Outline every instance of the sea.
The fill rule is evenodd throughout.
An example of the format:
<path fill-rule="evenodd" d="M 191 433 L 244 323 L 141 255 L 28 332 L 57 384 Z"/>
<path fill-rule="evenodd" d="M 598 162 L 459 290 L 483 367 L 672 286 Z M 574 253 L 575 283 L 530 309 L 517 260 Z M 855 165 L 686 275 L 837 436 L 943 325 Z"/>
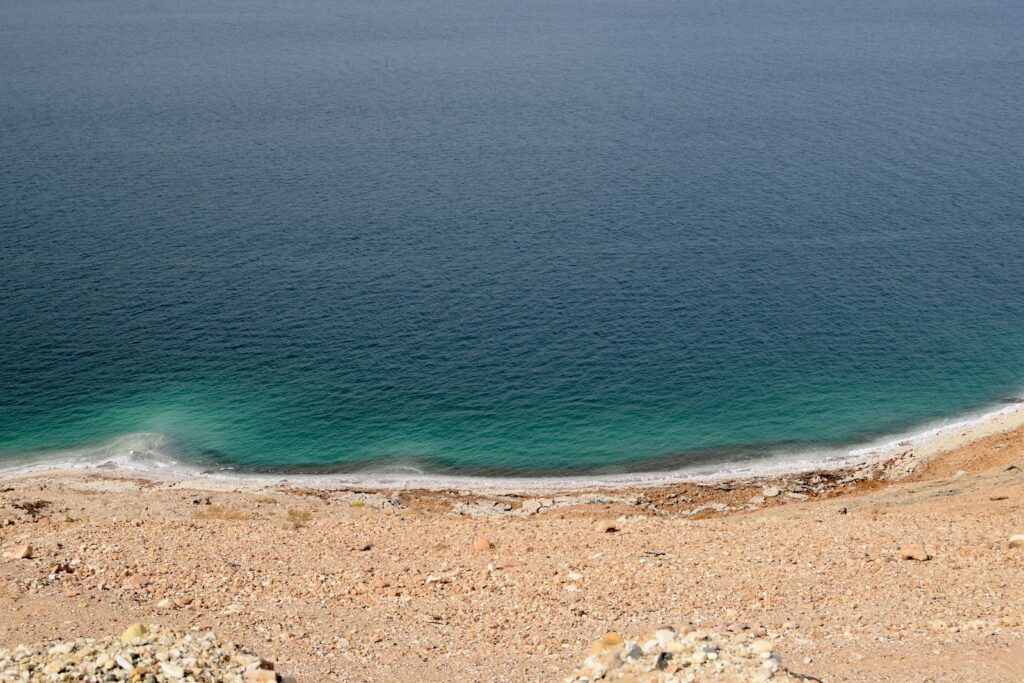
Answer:
<path fill-rule="evenodd" d="M 0 6 L 0 472 L 60 466 L 243 476 L 565 478 L 647 473 L 718 475 L 842 461 L 872 445 L 1005 410 L 1024 394 L 1024 4 L 1016 0 L 463 0 L 4 0 Z"/>

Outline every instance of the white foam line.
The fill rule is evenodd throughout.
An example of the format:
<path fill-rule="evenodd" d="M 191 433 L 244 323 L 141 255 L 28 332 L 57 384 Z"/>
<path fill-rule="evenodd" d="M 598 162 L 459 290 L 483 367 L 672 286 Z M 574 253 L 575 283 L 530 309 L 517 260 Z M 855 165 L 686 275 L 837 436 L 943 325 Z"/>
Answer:
<path fill-rule="evenodd" d="M 258 473 L 227 471 L 210 472 L 199 466 L 181 462 L 161 451 L 167 440 L 160 434 L 131 434 L 98 447 L 30 456 L 0 468 L 0 480 L 60 471 L 84 472 L 134 476 L 156 480 L 195 483 L 244 484 L 261 486 L 286 485 L 326 488 L 411 489 L 451 489 L 497 492 L 570 490 L 629 487 L 649 487 L 680 483 L 711 483 L 733 480 L 769 478 L 811 471 L 826 471 L 883 460 L 913 450 L 925 458 L 998 432 L 1024 426 L 1024 403 L 1012 403 L 997 409 L 963 415 L 938 423 L 931 423 L 921 430 L 884 438 L 849 449 L 826 449 L 784 452 L 750 461 L 716 463 L 671 470 L 615 474 L 526 477 L 485 477 L 427 473 L 406 467 L 401 472 L 369 471 L 356 473 L 315 475 Z"/>
<path fill-rule="evenodd" d="M 166 454 L 161 449 L 166 443 L 166 437 L 157 433 L 136 433 L 119 437 L 103 445 L 80 449 L 56 451 L 13 458 L 9 464 L 0 468 L 0 478 L 7 478 L 55 470 L 104 470 L 145 474 L 169 473 L 191 469 Z"/>

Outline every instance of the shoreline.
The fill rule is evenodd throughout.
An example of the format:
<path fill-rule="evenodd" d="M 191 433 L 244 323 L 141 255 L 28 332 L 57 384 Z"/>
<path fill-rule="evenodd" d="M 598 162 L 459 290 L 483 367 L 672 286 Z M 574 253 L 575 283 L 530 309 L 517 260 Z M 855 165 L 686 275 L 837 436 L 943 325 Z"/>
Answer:
<path fill-rule="evenodd" d="M 916 431 L 882 437 L 858 446 L 805 451 L 740 462 L 735 461 L 689 468 L 639 471 L 629 473 L 492 477 L 467 475 L 370 471 L 332 474 L 279 473 L 214 470 L 180 462 L 150 451 L 160 448 L 161 434 L 132 434 L 93 448 L 59 451 L 10 466 L 0 466 L 0 482 L 47 475 L 138 479 L 196 487 L 256 489 L 277 486 L 331 490 L 395 491 L 462 491 L 468 494 L 527 494 L 664 489 L 681 486 L 741 486 L 778 481 L 824 476 L 847 483 L 877 478 L 872 472 L 880 469 L 889 478 L 907 476 L 937 455 L 998 433 L 1024 427 L 1024 401 L 1015 397 L 1012 401 L 925 425 Z M 135 447 L 147 449 L 141 455 Z"/>
<path fill-rule="evenodd" d="M 281 674 L 302 681 L 482 680 L 515 683 L 562 680 L 582 662 L 588 646 L 610 631 L 633 637 L 658 624 L 690 624 L 740 643 L 767 641 L 794 670 L 828 681 L 939 680 L 955 683 L 1016 683 L 1024 656 L 1024 546 L 1014 540 L 1024 534 L 1024 428 L 1019 410 L 1000 419 L 948 429 L 940 439 L 847 469 L 732 482 L 596 489 L 537 494 L 462 490 L 328 488 L 230 480 L 157 480 L 104 471 L 42 472 L 0 481 L 0 603 L 8 616 L 0 627 L 0 649 L 23 643 L 101 637 L 122 632 L 138 622 L 182 632 L 207 632 L 262 653 Z"/>
<path fill-rule="evenodd" d="M 65 490 L 118 495 L 134 490 L 178 491 L 204 495 L 252 496 L 272 493 L 305 496 L 339 504 L 398 510 L 415 508 L 473 519 L 529 518 L 609 506 L 623 515 L 647 515 L 696 520 L 775 510 L 788 504 L 846 499 L 919 478 L 950 454 L 955 459 L 965 452 L 984 450 L 1002 438 L 1024 438 L 1024 404 L 1014 403 L 969 419 L 938 426 L 919 433 L 916 439 L 893 439 L 853 451 L 857 458 L 825 466 L 797 467 L 737 476 L 728 473 L 715 477 L 666 477 L 660 472 L 646 478 L 615 477 L 536 480 L 455 479 L 447 477 L 383 481 L 265 475 L 211 475 L 174 471 L 168 476 L 152 476 L 152 472 L 100 468 L 84 469 L 47 469 L 6 476 L 0 472 L 0 483 L 19 488 L 33 485 L 54 486 Z"/>

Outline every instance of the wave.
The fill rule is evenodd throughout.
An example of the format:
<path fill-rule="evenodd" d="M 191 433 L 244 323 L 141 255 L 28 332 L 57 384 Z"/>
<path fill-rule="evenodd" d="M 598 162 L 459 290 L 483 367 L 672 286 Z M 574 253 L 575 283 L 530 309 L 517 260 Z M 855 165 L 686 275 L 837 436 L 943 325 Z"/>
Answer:
<path fill-rule="evenodd" d="M 470 489 L 478 491 L 577 489 L 601 487 L 654 486 L 675 483 L 710 483 L 728 480 L 753 479 L 843 468 L 892 457 L 911 450 L 941 451 L 998 432 L 1024 426 L 1024 397 L 1005 398 L 1002 405 L 927 424 L 917 430 L 891 435 L 851 447 L 776 449 L 756 458 L 706 459 L 671 469 L 654 469 L 613 473 L 608 472 L 551 476 L 487 476 L 436 471 L 431 464 L 413 459 L 368 463 L 353 471 L 257 471 L 175 457 L 169 452 L 170 438 L 158 433 L 139 433 L 124 435 L 99 446 L 18 456 L 6 456 L 0 468 L 0 478 L 6 479 L 48 472 L 67 471 L 119 474 L 163 481 L 205 480 L 213 482 L 324 487 L 390 489 Z"/>
<path fill-rule="evenodd" d="M 134 433 L 121 436 L 101 445 L 77 449 L 61 450 L 23 455 L 4 456 L 4 463 L 0 467 L 0 477 L 10 477 L 53 470 L 89 470 L 129 472 L 147 475 L 183 473 L 191 468 L 167 453 L 168 437 L 158 433 Z"/>

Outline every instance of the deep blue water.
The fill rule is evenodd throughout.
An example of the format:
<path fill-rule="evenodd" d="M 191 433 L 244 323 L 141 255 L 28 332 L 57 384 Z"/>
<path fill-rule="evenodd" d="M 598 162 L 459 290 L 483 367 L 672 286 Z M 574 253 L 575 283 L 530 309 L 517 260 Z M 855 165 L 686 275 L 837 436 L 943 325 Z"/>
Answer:
<path fill-rule="evenodd" d="M 682 465 L 863 441 L 983 406 L 1024 387 L 1024 4 L 1014 0 L 724 0 L 446 0 L 219 0 L 2 0 L 0 20 L 0 453 L 5 457 L 90 446 L 139 431 L 163 434 L 175 456 L 251 468 L 357 468 L 399 462 L 466 472 L 569 472 Z"/>

